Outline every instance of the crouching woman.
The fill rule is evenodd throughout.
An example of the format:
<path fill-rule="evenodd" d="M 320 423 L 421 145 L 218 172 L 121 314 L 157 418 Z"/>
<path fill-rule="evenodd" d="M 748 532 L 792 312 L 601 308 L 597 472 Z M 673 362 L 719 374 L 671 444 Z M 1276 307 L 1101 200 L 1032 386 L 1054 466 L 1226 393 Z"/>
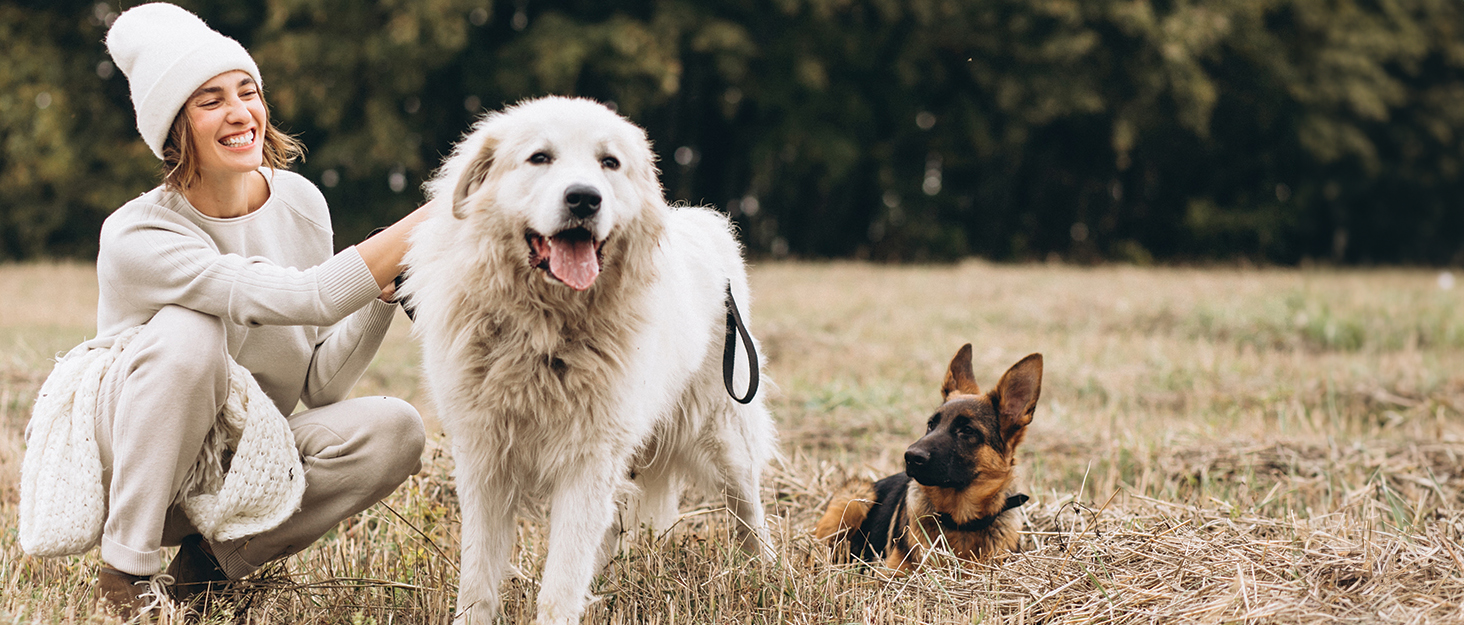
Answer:
<path fill-rule="evenodd" d="M 395 314 L 390 295 L 409 232 L 426 211 L 419 210 L 376 236 L 335 254 L 325 199 L 308 180 L 283 168 L 301 152 L 297 143 L 270 125 L 257 66 L 246 50 L 179 7 L 158 3 L 131 8 L 114 21 L 106 47 L 128 79 L 141 137 L 164 164 L 165 182 L 115 211 L 102 228 L 98 262 L 98 335 L 63 358 L 41 391 L 28 433 L 23 479 L 22 545 L 33 554 L 56 555 L 101 544 L 98 596 L 126 617 L 142 610 L 150 592 L 185 599 L 226 587 L 266 563 L 304 549 L 342 520 L 381 500 L 419 469 L 425 434 L 417 410 L 402 400 L 384 397 L 345 398 L 370 362 Z M 52 535 L 67 523 L 82 527 L 69 544 Z M 162 546 L 181 546 L 164 572 Z M 93 433 L 77 426 L 76 414 L 92 418 Z"/>

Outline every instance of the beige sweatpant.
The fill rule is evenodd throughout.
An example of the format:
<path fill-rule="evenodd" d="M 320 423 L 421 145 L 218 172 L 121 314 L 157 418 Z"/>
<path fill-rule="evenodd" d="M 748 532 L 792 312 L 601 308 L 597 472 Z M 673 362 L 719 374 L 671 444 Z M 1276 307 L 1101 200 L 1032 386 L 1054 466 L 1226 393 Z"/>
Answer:
<path fill-rule="evenodd" d="M 225 329 L 220 318 L 170 305 L 157 313 L 111 367 L 100 390 L 97 434 L 108 493 L 108 511 L 102 536 L 101 558 L 113 568 L 135 575 L 152 575 L 162 570 L 161 547 L 179 544 L 183 537 L 197 532 L 173 500 L 227 396 L 228 374 Z M 299 510 L 279 527 L 256 536 L 210 545 L 226 574 L 237 580 L 267 562 L 299 552 L 342 520 L 378 502 L 420 469 L 425 436 L 419 413 L 407 402 L 387 397 L 364 397 L 292 414 L 288 419 L 305 468 L 306 488 Z"/>

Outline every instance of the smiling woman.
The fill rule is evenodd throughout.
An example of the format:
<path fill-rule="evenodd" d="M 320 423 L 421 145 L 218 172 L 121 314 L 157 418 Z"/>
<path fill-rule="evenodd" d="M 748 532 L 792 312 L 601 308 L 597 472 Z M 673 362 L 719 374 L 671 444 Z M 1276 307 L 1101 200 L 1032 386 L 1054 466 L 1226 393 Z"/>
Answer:
<path fill-rule="evenodd" d="M 415 408 L 387 397 L 346 398 L 374 355 L 396 312 L 391 299 L 407 236 L 426 211 L 418 211 L 369 240 L 335 254 L 330 215 L 322 195 L 308 180 L 284 168 L 302 153 L 299 144 L 270 125 L 258 69 L 248 51 L 180 7 L 161 3 L 137 6 L 118 17 L 107 34 L 107 49 L 128 79 L 140 134 L 165 167 L 165 183 L 116 209 L 102 227 L 98 259 L 97 336 L 60 359 L 37 400 L 22 478 L 21 543 L 32 556 L 80 553 L 99 543 L 102 562 L 96 595 L 126 617 L 177 601 L 208 597 L 266 563 L 302 550 L 345 518 L 377 502 L 418 469 L 425 433 Z M 250 430 L 262 423 L 278 434 L 267 445 Z M 164 573 L 161 547 L 181 546 Z M 59 417 L 73 413 L 86 416 L 89 423 Z"/>

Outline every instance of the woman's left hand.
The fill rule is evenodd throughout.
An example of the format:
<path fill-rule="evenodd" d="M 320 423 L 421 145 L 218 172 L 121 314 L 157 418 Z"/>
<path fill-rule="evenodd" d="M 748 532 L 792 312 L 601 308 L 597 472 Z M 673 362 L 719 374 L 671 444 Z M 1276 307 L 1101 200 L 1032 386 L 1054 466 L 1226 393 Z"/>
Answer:
<path fill-rule="evenodd" d="M 389 227 L 355 246 L 383 291 L 382 299 L 390 302 L 389 295 L 394 293 L 393 280 L 402 272 L 401 261 L 407 249 L 409 236 L 413 228 L 428 216 L 434 201 L 422 206 Z"/>

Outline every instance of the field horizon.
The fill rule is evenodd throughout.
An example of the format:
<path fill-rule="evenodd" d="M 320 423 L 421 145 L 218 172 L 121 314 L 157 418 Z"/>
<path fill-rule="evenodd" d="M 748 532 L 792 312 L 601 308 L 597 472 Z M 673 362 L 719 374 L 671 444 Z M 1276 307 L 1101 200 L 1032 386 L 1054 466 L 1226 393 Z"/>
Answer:
<path fill-rule="evenodd" d="M 752 268 L 751 328 L 768 356 L 768 403 L 778 424 L 782 458 L 763 476 L 777 562 L 747 561 L 725 539 L 729 519 L 715 497 L 689 492 L 680 524 L 664 535 L 630 539 L 596 582 L 588 623 L 1373 622 L 1464 622 L 1464 293 L 1437 269 L 1006 265 L 968 261 L 950 265 L 879 265 L 854 262 L 756 262 Z M 901 455 L 938 403 L 940 379 L 957 348 L 970 342 L 977 382 L 990 388 L 1005 369 L 1030 352 L 1045 354 L 1042 398 L 1019 457 L 1019 488 L 1033 498 L 1024 508 L 1023 551 L 985 564 L 926 567 L 912 576 L 892 576 L 882 568 L 834 565 L 809 531 L 836 488 L 852 477 L 879 477 L 901 470 Z M 449 623 L 457 578 L 458 520 L 449 449 L 421 383 L 409 321 L 402 315 L 353 395 L 391 394 L 418 405 L 430 427 L 424 470 L 382 503 L 347 521 L 308 550 L 262 571 L 204 622 Z M 0 623 L 94 623 L 89 594 L 97 554 L 46 560 L 23 555 L 16 541 L 19 472 L 32 401 L 55 356 L 95 333 L 96 270 L 83 262 L 0 266 L 0 442 Z M 504 623 L 530 621 L 546 539 L 542 518 L 523 519 L 514 565 L 526 575 L 504 586 Z"/>

